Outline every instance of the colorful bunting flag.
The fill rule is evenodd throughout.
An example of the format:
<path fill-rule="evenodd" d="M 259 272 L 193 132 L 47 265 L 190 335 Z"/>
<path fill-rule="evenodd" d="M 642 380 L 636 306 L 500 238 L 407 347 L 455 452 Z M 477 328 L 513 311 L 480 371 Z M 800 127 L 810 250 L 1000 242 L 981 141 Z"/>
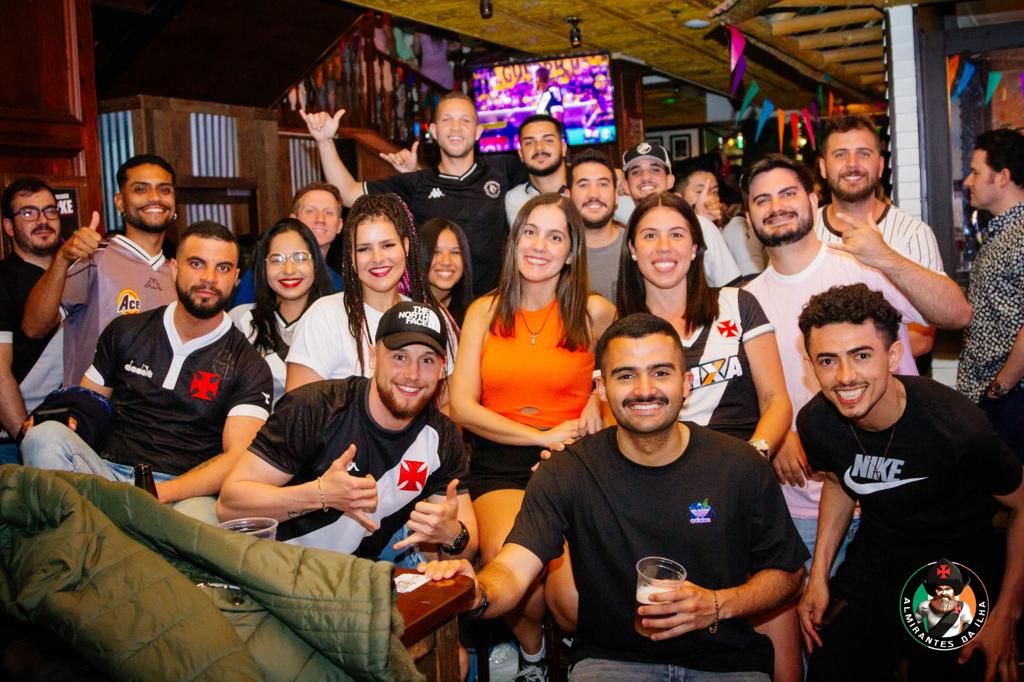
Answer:
<path fill-rule="evenodd" d="M 799 153 L 799 114 L 793 111 L 790 115 L 790 127 L 792 135 L 792 142 L 794 150 L 794 153 Z"/>
<path fill-rule="evenodd" d="M 764 126 L 769 118 L 770 118 L 775 108 L 774 104 L 767 98 L 763 102 L 757 126 L 755 137 L 755 143 L 759 142 Z"/>
<path fill-rule="evenodd" d="M 950 94 L 952 91 L 952 87 L 959 65 L 959 55 L 953 55 L 947 59 L 947 90 Z"/>
<path fill-rule="evenodd" d="M 811 114 L 812 118 L 815 123 L 820 119 L 820 112 L 818 103 L 812 99 L 809 105 L 809 110 Z M 820 87 L 819 90 L 820 93 Z"/>
<path fill-rule="evenodd" d="M 745 49 L 746 41 L 744 35 L 736 26 L 727 24 L 726 27 L 730 35 L 730 71 L 735 71 Z"/>
<path fill-rule="evenodd" d="M 745 56 L 741 56 L 737 67 L 734 72 L 730 93 L 730 97 L 734 97 L 740 83 L 747 67 Z"/>
<path fill-rule="evenodd" d="M 967 87 L 974 75 L 976 68 L 974 64 L 965 60 L 960 79 L 954 92 L 951 99 L 954 101 L 959 98 L 959 97 Z"/>
<path fill-rule="evenodd" d="M 816 149 L 816 142 L 813 125 L 812 126 L 810 113 L 806 107 L 801 112 L 807 133 L 813 149 Z"/>
<path fill-rule="evenodd" d="M 785 110 L 778 109 L 776 113 L 778 129 L 779 153 L 782 153 L 784 136 L 785 122 Z"/>
<path fill-rule="evenodd" d="M 759 90 L 759 86 L 755 80 L 749 87 L 745 95 L 740 111 L 736 118 L 737 123 L 741 120 L 749 107 L 754 97 Z"/>
<path fill-rule="evenodd" d="M 983 104 L 987 105 L 989 104 L 1002 78 L 1003 74 L 1001 71 L 993 71 L 988 74 L 988 76 L 985 99 Z"/>
<path fill-rule="evenodd" d="M 835 106 L 834 94 L 830 89 L 828 93 L 828 101 L 827 116 L 832 117 Z"/>

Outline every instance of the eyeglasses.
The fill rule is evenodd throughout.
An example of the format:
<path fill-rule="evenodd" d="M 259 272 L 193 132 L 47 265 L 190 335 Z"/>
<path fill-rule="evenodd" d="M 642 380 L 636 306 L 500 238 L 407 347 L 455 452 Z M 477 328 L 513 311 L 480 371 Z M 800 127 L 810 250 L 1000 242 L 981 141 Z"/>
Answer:
<path fill-rule="evenodd" d="M 29 221 L 37 219 L 41 212 L 46 219 L 58 219 L 60 215 L 59 209 L 55 206 L 48 206 L 41 209 L 34 206 L 26 206 L 16 211 L 15 215 L 19 216 L 24 219 Z"/>
<path fill-rule="evenodd" d="M 271 267 L 282 267 L 290 260 L 295 266 L 301 266 L 311 262 L 312 256 L 310 252 L 306 251 L 297 251 L 290 254 L 278 253 L 273 253 L 267 256 L 266 261 L 267 265 Z"/>

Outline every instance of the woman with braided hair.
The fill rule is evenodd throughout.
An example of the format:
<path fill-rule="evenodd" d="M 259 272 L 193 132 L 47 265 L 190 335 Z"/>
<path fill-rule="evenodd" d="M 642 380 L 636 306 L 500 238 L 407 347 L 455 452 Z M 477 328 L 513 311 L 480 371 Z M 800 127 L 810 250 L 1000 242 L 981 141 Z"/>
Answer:
<path fill-rule="evenodd" d="M 320 298 L 303 316 L 296 330 L 287 359 L 286 392 L 318 380 L 342 378 L 355 375 L 371 376 L 370 351 L 380 319 L 387 310 L 401 300 L 430 301 L 430 294 L 421 267 L 420 245 L 411 216 L 400 198 L 393 194 L 363 195 L 352 205 L 341 236 L 342 244 L 341 274 L 346 288 L 343 292 Z M 449 358 L 448 371 L 453 363 Z"/>

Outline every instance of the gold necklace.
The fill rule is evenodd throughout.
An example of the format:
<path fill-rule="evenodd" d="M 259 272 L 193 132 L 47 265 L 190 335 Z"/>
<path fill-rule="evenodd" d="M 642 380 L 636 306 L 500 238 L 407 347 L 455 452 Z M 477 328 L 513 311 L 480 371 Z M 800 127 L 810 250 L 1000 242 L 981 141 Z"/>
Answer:
<path fill-rule="evenodd" d="M 530 344 L 535 346 L 537 337 L 546 325 L 551 313 L 555 306 L 550 304 L 549 305 L 549 309 L 539 329 L 535 333 L 530 327 L 524 312 L 520 311 L 524 324 L 531 336 Z"/>

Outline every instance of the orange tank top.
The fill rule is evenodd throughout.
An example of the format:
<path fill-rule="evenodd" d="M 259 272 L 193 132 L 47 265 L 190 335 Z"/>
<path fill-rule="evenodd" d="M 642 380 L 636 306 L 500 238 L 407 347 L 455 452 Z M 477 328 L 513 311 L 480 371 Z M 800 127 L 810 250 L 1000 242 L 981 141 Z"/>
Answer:
<path fill-rule="evenodd" d="M 506 338 L 490 330 L 484 341 L 481 357 L 481 401 L 482 405 L 510 419 L 535 428 L 551 428 L 567 420 L 578 418 L 589 397 L 595 360 L 593 353 L 585 349 L 572 351 L 558 345 L 562 341 L 563 329 L 556 299 L 547 306 L 534 312 L 521 310 L 516 314 L 514 335 Z M 534 414 L 523 414 L 522 408 L 537 408 Z"/>

